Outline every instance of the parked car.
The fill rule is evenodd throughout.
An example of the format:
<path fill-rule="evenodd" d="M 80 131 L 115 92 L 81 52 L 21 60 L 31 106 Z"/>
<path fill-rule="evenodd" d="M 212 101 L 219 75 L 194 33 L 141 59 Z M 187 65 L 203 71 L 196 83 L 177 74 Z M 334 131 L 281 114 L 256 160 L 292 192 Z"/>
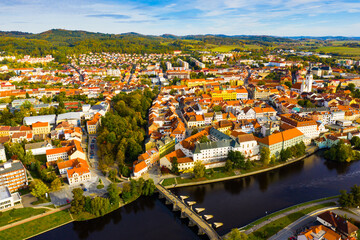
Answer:
<path fill-rule="evenodd" d="M 70 201 L 69 198 L 68 200 L 67 198 L 66 201 L 69 205 Z"/>
<path fill-rule="evenodd" d="M 84 188 L 83 191 L 87 191 L 87 188 Z"/>
<path fill-rule="evenodd" d="M 91 145 L 91 149 L 94 149 L 94 145 Z"/>
<path fill-rule="evenodd" d="M 96 139 L 92 139 L 91 143 L 95 143 Z"/>
<path fill-rule="evenodd" d="M 91 155 L 94 155 L 94 151 L 92 149 L 90 152 Z"/>

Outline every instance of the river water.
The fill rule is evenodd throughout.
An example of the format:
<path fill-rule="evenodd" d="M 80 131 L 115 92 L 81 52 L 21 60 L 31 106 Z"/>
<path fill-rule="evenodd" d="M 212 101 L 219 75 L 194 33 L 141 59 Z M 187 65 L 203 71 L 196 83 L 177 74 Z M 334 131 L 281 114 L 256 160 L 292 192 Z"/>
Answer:
<path fill-rule="evenodd" d="M 207 209 L 200 214 L 210 214 L 215 217 L 209 222 L 222 222 L 225 224 L 217 230 L 219 234 L 223 235 L 235 227 L 240 227 L 268 214 L 295 204 L 320 198 L 339 194 L 339 190 L 348 189 L 355 184 L 360 184 L 360 161 L 349 163 L 338 163 L 326 161 L 318 154 L 299 162 L 268 172 L 243 178 L 216 183 L 176 189 L 171 190 L 176 194 L 190 196 L 187 200 L 198 202 L 193 206 Z M 152 197 L 143 197 L 132 203 L 103 217 L 85 222 L 76 222 L 68 224 L 33 238 L 38 240 L 47 239 L 58 240 L 69 239 L 104 239 L 165 240 L 206 239 L 206 237 L 198 237 L 196 227 L 189 228 L 186 220 L 180 219 L 179 214 L 171 211 L 170 207 L 165 205 L 163 200 L 158 200 L 156 195 Z"/>

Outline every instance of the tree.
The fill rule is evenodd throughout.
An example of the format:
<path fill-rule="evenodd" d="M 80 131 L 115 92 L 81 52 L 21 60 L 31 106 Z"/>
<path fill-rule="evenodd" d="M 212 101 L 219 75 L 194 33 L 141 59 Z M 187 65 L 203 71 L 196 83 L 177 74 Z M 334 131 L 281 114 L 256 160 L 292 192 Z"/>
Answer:
<path fill-rule="evenodd" d="M 197 128 L 196 128 L 192 130 L 191 135 L 192 136 L 198 133 L 199 132 Z"/>
<path fill-rule="evenodd" d="M 130 200 L 132 196 L 131 191 L 131 187 L 129 183 L 125 183 L 124 185 L 123 183 L 121 198 L 122 196 L 122 198 L 125 203 L 129 201 Z"/>
<path fill-rule="evenodd" d="M 357 136 L 353 136 L 355 137 L 352 137 L 351 141 L 351 145 L 355 147 L 356 148 L 360 148 L 360 138 Z"/>
<path fill-rule="evenodd" d="M 283 162 L 289 159 L 292 155 L 290 148 L 286 148 L 288 149 L 282 149 L 280 152 L 280 161 L 284 161 Z"/>
<path fill-rule="evenodd" d="M 292 86 L 292 83 L 289 81 L 287 81 L 283 84 L 286 85 L 290 90 Z"/>
<path fill-rule="evenodd" d="M 146 196 L 151 196 L 154 192 L 156 188 L 155 184 L 154 183 L 153 179 L 149 179 L 145 181 L 142 191 L 142 194 Z"/>
<path fill-rule="evenodd" d="M 114 183 L 112 183 L 108 186 L 107 190 L 109 195 L 109 199 L 111 204 L 118 205 L 120 201 L 120 196 L 119 196 L 121 192 L 120 188 Z"/>
<path fill-rule="evenodd" d="M 38 179 L 36 179 L 30 184 L 31 194 L 34 196 L 38 198 L 44 198 L 45 194 L 45 193 L 49 192 L 49 189 L 46 184 L 42 181 Z"/>
<path fill-rule="evenodd" d="M 214 105 L 216 106 L 212 106 L 214 107 L 212 108 L 214 112 L 221 112 L 222 111 L 222 107 L 219 105 Z"/>
<path fill-rule="evenodd" d="M 83 196 L 83 190 L 80 188 L 76 188 L 72 190 L 73 195 L 73 199 L 71 202 L 71 206 L 70 211 L 75 214 L 78 214 L 84 211 L 85 201 L 85 196 Z"/>
<path fill-rule="evenodd" d="M 56 191 L 60 189 L 62 184 L 60 179 L 58 178 L 54 179 L 51 183 L 51 189 L 54 191 Z"/>
<path fill-rule="evenodd" d="M 233 170 L 233 165 L 234 165 L 232 161 L 231 160 L 227 160 L 225 164 L 225 169 L 228 173 L 229 172 Z"/>
<path fill-rule="evenodd" d="M 91 200 L 91 208 L 90 213 L 91 213 L 96 216 L 101 216 L 107 213 L 110 208 L 110 202 L 108 198 L 96 197 L 95 198 Z"/>
<path fill-rule="evenodd" d="M 239 229 L 235 228 L 233 229 L 232 229 L 230 233 L 223 239 L 228 240 L 247 240 L 248 238 L 248 236 L 244 233 L 239 231 Z"/>
<path fill-rule="evenodd" d="M 358 158 L 359 157 L 357 153 L 356 155 L 349 144 L 345 144 L 343 140 L 340 140 L 337 144 L 329 149 L 330 150 L 325 151 L 324 156 L 327 160 L 343 162 L 349 162 Z"/>
<path fill-rule="evenodd" d="M 201 161 L 196 161 L 194 165 L 193 171 L 195 178 L 199 178 L 204 177 L 205 173 L 205 167 L 202 163 Z"/>
<path fill-rule="evenodd" d="M 108 175 L 110 180 L 114 182 L 116 181 L 116 177 L 118 173 L 117 169 L 110 169 L 109 174 L 110 175 Z"/>
<path fill-rule="evenodd" d="M 179 172 L 177 157 L 173 157 L 172 160 L 171 165 L 171 169 L 173 173 L 178 174 Z"/>
<path fill-rule="evenodd" d="M 203 135 L 205 136 L 202 136 L 199 140 L 200 143 L 204 143 L 209 142 L 211 141 L 206 137 L 208 136 Z"/>
<path fill-rule="evenodd" d="M 263 165 L 268 165 L 270 161 L 270 151 L 268 147 L 262 147 L 260 153 L 260 160 L 265 164 Z"/>
<path fill-rule="evenodd" d="M 228 159 L 232 161 L 234 164 L 233 166 L 236 168 L 244 168 L 246 167 L 245 156 L 239 151 L 229 151 L 228 155 Z"/>

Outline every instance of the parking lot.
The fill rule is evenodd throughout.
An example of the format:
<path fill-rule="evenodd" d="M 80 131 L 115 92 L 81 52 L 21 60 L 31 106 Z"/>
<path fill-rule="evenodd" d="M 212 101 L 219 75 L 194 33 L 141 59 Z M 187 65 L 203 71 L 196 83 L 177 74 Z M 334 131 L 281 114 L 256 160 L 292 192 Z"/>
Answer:
<path fill-rule="evenodd" d="M 50 193 L 50 195 L 52 202 L 55 206 L 60 206 L 66 204 L 67 204 L 67 200 L 71 201 L 73 199 L 72 194 L 72 190 L 76 188 L 82 188 L 83 190 L 86 189 L 86 191 L 84 191 L 84 196 L 89 196 L 93 197 L 97 196 L 101 196 L 107 192 L 106 190 L 110 182 L 105 179 L 105 181 L 101 178 L 103 182 L 104 186 L 105 187 L 101 189 L 97 189 L 97 187 L 99 183 L 99 178 L 98 176 L 93 174 L 92 178 L 90 181 L 83 183 L 83 187 L 79 184 L 73 185 L 71 186 L 67 184 L 59 191 L 53 192 Z"/>
<path fill-rule="evenodd" d="M 96 136 L 94 135 L 89 135 L 88 150 L 87 152 L 88 160 L 92 177 L 90 181 L 83 183 L 83 185 L 78 184 L 70 186 L 66 183 L 64 187 L 59 191 L 50 193 L 51 199 L 54 205 L 58 206 L 62 205 L 67 204 L 67 200 L 70 201 L 72 200 L 72 189 L 77 188 L 87 189 L 84 191 L 84 195 L 93 197 L 97 196 L 101 196 L 107 192 L 106 189 L 110 183 L 102 173 L 97 169 L 98 163 Z M 99 184 L 99 180 L 100 178 L 104 187 L 103 189 L 96 189 Z"/>

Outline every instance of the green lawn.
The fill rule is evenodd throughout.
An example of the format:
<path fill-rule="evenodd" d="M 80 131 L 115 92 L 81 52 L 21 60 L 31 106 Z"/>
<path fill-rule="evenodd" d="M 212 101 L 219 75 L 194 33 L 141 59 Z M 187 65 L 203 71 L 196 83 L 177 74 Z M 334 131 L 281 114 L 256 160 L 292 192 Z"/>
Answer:
<path fill-rule="evenodd" d="M 329 202 L 331 203 L 327 203 L 311 207 L 291 214 L 285 217 L 283 217 L 270 223 L 266 225 L 249 235 L 250 240 L 251 239 L 267 239 L 293 222 L 304 216 L 309 213 L 322 208 L 326 207 L 335 206 L 335 202 Z"/>
<path fill-rule="evenodd" d="M 163 183 L 162 181 L 162 186 L 167 186 L 175 184 L 175 178 L 166 178 L 168 179 L 164 179 Z"/>
<path fill-rule="evenodd" d="M 330 47 L 321 47 L 316 50 L 318 52 L 323 51 L 321 52 L 330 53 L 343 55 L 354 56 L 360 56 L 360 48 L 342 47 L 332 47 L 328 46 Z"/>
<path fill-rule="evenodd" d="M 20 209 L 14 209 L 3 212 L 1 213 L 0 211 L 0 226 L 2 226 L 19 221 L 30 217 L 36 215 L 46 212 L 46 209 L 22 208 L 18 208 Z"/>
<path fill-rule="evenodd" d="M 63 211 L 60 211 L 50 215 L 31 221 L 11 228 L 4 230 L 0 232 L 0 239 L 4 239 L 19 240 L 31 237 L 42 232 L 58 226 L 71 221 L 71 217 L 67 209 Z"/>

